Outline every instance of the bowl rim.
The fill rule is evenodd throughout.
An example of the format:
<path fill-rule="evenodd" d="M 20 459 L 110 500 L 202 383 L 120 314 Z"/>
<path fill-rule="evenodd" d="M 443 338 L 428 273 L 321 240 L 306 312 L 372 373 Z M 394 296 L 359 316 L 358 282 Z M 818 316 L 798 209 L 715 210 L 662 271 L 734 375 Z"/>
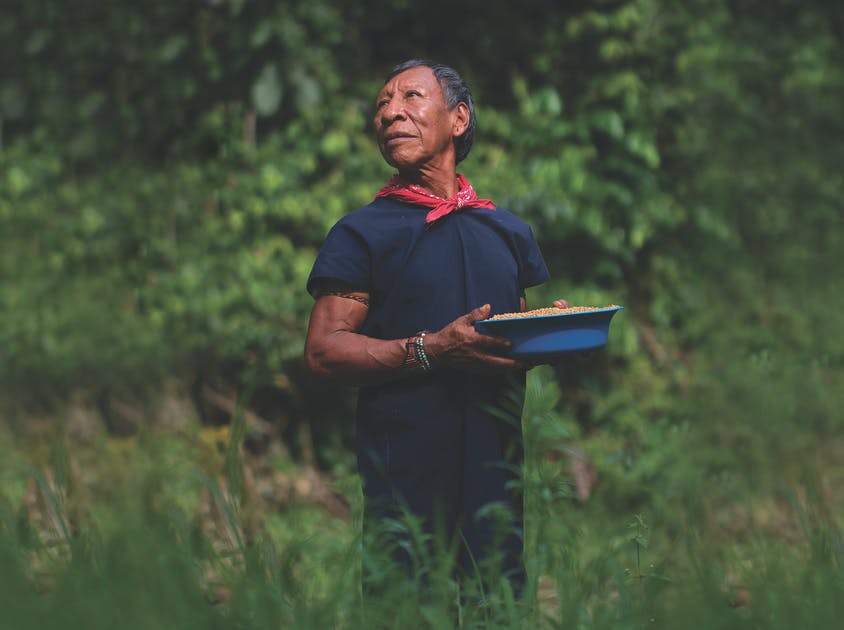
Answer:
<path fill-rule="evenodd" d="M 500 325 L 509 322 L 518 322 L 542 320 L 549 319 L 592 315 L 610 312 L 616 312 L 625 308 L 621 304 L 614 306 L 597 308 L 593 310 L 554 314 L 541 315 L 522 317 L 511 317 L 499 319 L 493 319 L 489 318 L 476 321 L 475 324 L 494 325 Z"/>

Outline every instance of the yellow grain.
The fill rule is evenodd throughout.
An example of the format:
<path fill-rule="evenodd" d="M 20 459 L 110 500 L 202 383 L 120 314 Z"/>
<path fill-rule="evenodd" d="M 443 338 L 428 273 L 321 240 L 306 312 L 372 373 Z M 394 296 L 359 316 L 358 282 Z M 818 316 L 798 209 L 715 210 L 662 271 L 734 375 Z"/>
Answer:
<path fill-rule="evenodd" d="M 487 320 L 495 320 L 556 315 L 586 312 L 609 309 L 612 308 L 617 308 L 617 304 L 599 307 L 593 306 L 574 306 L 566 308 L 548 307 L 522 312 L 503 313 L 492 316 Z"/>

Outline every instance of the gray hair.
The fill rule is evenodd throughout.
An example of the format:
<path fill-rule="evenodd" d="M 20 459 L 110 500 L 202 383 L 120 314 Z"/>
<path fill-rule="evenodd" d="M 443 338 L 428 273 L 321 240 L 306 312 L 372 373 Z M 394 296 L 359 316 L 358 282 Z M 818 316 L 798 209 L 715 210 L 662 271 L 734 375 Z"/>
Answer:
<path fill-rule="evenodd" d="M 437 64 L 427 60 L 417 59 L 412 59 L 396 65 L 385 79 L 385 83 L 397 75 L 412 68 L 421 66 L 430 68 L 442 88 L 448 110 L 452 110 L 461 102 L 465 103 L 469 110 L 469 121 L 465 132 L 454 139 L 456 164 L 464 160 L 468 155 L 473 143 L 476 124 L 476 118 L 474 104 L 471 92 L 467 84 L 454 68 L 441 64 Z"/>

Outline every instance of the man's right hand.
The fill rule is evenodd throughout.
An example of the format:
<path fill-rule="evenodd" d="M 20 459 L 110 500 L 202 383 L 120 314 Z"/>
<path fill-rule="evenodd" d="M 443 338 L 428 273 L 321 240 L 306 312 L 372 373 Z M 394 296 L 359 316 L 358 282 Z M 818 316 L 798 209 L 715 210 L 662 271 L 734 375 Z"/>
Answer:
<path fill-rule="evenodd" d="M 521 361 L 502 356 L 511 345 L 509 338 L 480 334 L 474 327 L 474 322 L 489 318 L 491 305 L 485 304 L 458 318 L 437 332 L 429 333 L 424 337 L 424 349 L 434 368 L 445 366 L 474 371 L 485 371 L 501 369 L 522 369 L 526 367 Z"/>

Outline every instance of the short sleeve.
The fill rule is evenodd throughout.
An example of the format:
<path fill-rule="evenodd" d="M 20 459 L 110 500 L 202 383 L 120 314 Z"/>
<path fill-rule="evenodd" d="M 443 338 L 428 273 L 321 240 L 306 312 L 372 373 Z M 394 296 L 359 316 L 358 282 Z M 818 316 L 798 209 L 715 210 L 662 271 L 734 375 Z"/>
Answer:
<path fill-rule="evenodd" d="M 538 244 L 530 227 L 525 224 L 526 230 L 521 236 L 520 243 L 520 255 L 521 265 L 519 281 L 521 290 L 534 286 L 539 285 L 550 279 L 550 275 Z"/>
<path fill-rule="evenodd" d="M 371 284 L 371 259 L 367 241 L 346 221 L 340 220 L 329 232 L 317 256 L 307 282 L 307 290 L 312 296 L 320 281 L 326 280 L 339 282 L 355 290 L 370 292 Z"/>

